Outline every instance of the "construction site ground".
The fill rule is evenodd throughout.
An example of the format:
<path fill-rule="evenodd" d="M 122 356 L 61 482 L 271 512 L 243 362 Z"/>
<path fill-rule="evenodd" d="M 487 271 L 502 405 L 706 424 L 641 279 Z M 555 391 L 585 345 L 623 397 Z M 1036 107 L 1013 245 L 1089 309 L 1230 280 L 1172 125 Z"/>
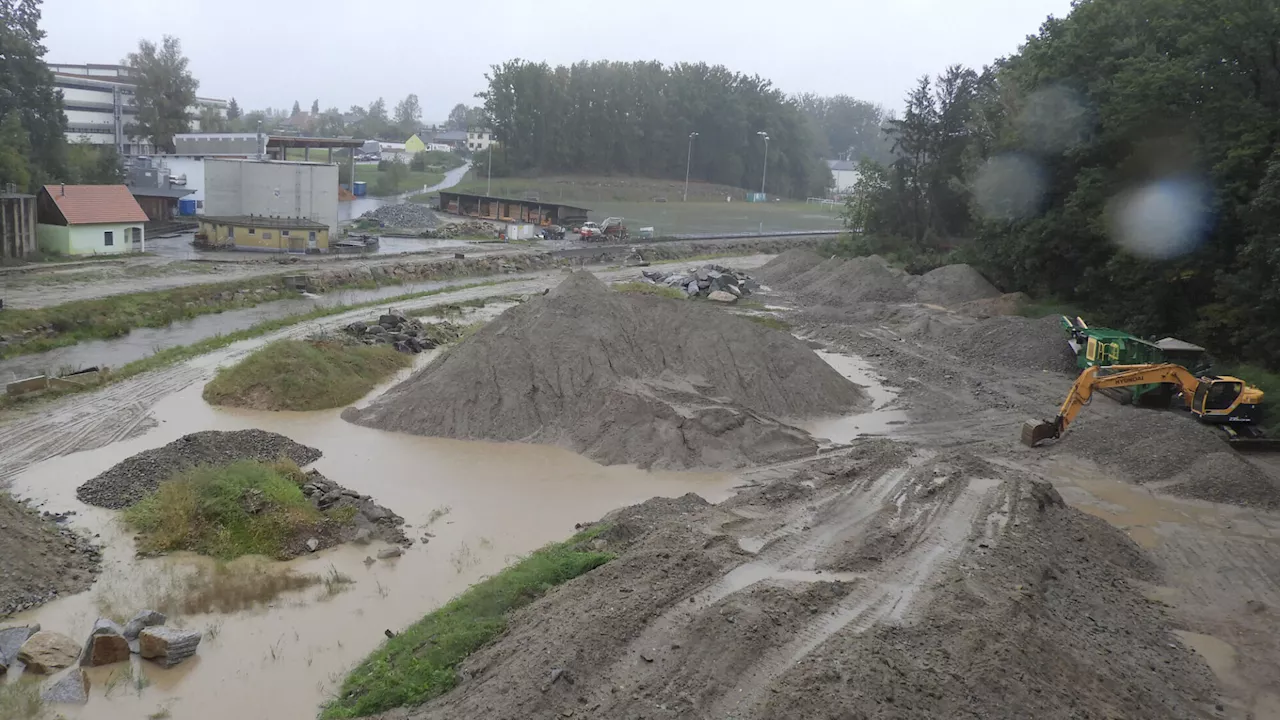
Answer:
<path fill-rule="evenodd" d="M 877 287 L 872 281 L 796 284 L 782 272 L 754 308 L 724 311 L 775 314 L 813 347 L 851 362 L 834 366 L 868 388 L 876 407 L 861 417 L 796 419 L 832 440 L 817 457 L 703 477 L 628 471 L 625 480 L 583 459 L 511 447 L 520 471 L 484 469 L 480 453 L 441 469 L 414 455 L 477 445 L 453 440 L 429 441 L 347 425 L 335 415 L 211 411 L 199 402 L 199 390 L 215 370 L 275 338 L 296 337 L 363 319 L 367 309 L 288 329 L 105 388 L 41 405 L 0 424 L 0 485 L 61 510 L 83 509 L 67 490 L 126 455 L 165 443 L 181 432 L 261 426 L 326 451 L 323 473 L 348 487 L 373 494 L 421 529 L 432 506 L 451 501 L 457 526 L 404 556 L 430 558 L 388 598 L 357 579 L 358 614 L 338 597 L 340 612 L 300 608 L 297 619 L 226 617 L 226 664 L 213 643 L 204 666 L 154 685 L 144 699 L 92 699 L 86 718 L 136 717 L 166 701 L 180 703 L 174 717 L 212 718 L 270 708 L 275 716 L 303 716 L 336 691 L 342 672 L 377 644 L 382 624 L 411 622 L 506 560 L 606 515 L 597 546 L 619 557 L 515 613 L 506 632 L 463 664 L 458 688 L 421 707 L 390 710 L 383 718 L 1238 718 L 1280 718 L 1280 467 L 1272 457 L 1234 455 L 1186 415 L 1126 407 L 1098 397 L 1061 442 L 1032 450 L 1017 442 L 1024 420 L 1051 417 L 1073 379 L 1065 341 L 1054 322 L 992 315 L 998 303 L 930 302 L 846 290 Z M 486 296 L 536 293 L 560 283 L 559 271 L 502 285 L 450 292 L 413 302 L 433 306 Z M 78 520 L 107 539 L 105 562 L 129 563 L 129 538 L 107 531 L 106 511 L 92 510 Z M 68 598 L 17 617 L 43 621 L 71 618 L 93 606 Z M 309 633 L 345 639 L 337 647 L 314 642 L 277 661 L 273 643 Z M 220 697 L 216 668 L 233 668 L 240 657 L 243 698 Z M 358 460 L 407 453 L 385 473 L 360 473 Z M 364 554 L 339 551 L 322 559 L 346 570 Z M 734 268 L 758 268 L 769 257 L 717 260 Z M 638 269 L 598 272 L 605 281 L 636 280 Z M 473 559 L 469 554 L 493 537 L 499 550 Z M 505 492 L 520 508 L 483 506 Z"/>

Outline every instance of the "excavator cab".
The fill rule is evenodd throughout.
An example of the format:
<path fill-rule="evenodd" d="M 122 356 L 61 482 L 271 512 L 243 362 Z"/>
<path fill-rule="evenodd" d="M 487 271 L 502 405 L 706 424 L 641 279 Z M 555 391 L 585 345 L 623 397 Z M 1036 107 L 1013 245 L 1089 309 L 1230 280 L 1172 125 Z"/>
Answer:
<path fill-rule="evenodd" d="M 1260 421 L 1262 393 L 1258 388 L 1249 385 L 1239 378 L 1225 376 L 1221 377 L 1202 377 L 1190 401 L 1190 410 L 1201 422 L 1216 424 L 1251 424 Z"/>

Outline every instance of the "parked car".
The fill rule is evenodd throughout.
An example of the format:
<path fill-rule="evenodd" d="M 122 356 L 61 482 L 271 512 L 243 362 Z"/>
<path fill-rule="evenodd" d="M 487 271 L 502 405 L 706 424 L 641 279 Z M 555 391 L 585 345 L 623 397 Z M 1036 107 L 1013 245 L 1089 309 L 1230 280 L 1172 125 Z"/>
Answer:
<path fill-rule="evenodd" d="M 541 230 L 542 239 L 547 240 L 563 240 L 566 233 L 566 228 L 556 225 L 551 225 Z"/>
<path fill-rule="evenodd" d="M 588 239 L 602 235 L 602 231 L 597 223 L 588 221 L 584 223 L 578 230 L 581 239 Z"/>

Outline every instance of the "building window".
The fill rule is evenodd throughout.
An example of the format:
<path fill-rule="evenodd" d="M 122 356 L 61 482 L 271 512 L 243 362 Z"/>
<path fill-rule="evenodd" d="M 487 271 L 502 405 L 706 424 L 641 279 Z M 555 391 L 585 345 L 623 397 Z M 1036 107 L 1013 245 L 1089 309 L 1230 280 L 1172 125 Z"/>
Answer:
<path fill-rule="evenodd" d="M 197 200 L 197 209 L 203 209 L 204 205 L 203 200 Z"/>
<path fill-rule="evenodd" d="M 291 231 L 287 230 L 282 230 L 281 234 L 283 238 L 284 237 L 289 237 Z"/>
<path fill-rule="evenodd" d="M 248 229 L 248 233 L 251 237 L 252 236 L 256 234 L 256 229 L 251 227 L 249 228 Z"/>
<path fill-rule="evenodd" d="M 114 242 L 113 231 L 104 231 L 104 246 L 113 246 Z"/>
<path fill-rule="evenodd" d="M 272 235 L 270 231 L 264 231 L 263 235 L 262 236 L 264 240 L 268 240 L 272 239 Z"/>
<path fill-rule="evenodd" d="M 230 239 L 234 239 L 235 235 L 235 228 L 232 226 L 227 226 L 227 237 Z M 216 230 L 215 233 L 216 236 Z"/>

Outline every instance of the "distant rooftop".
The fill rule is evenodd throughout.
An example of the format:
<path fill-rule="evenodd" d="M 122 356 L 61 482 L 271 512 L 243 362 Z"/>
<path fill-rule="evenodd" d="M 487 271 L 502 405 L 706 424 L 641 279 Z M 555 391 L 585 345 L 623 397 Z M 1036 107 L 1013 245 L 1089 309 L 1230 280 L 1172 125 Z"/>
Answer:
<path fill-rule="evenodd" d="M 857 171 L 858 167 L 857 164 L 846 160 L 827 160 L 828 167 L 832 171 Z"/>

